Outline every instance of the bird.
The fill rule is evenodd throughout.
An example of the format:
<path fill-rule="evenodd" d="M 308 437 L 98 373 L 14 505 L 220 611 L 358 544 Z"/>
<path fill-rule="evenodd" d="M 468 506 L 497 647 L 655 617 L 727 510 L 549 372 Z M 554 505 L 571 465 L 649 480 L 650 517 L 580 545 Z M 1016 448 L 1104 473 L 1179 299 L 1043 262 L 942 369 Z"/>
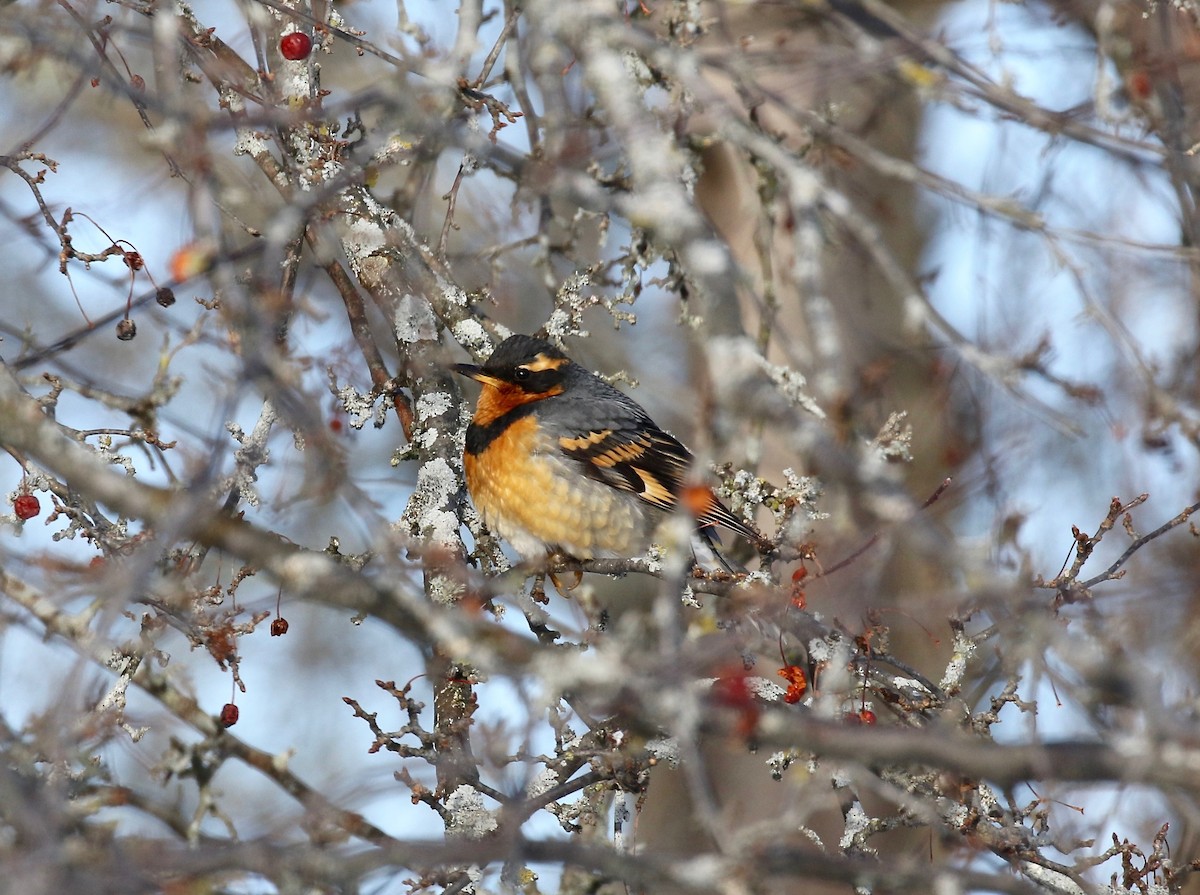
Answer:
<path fill-rule="evenodd" d="M 483 385 L 466 435 L 463 459 L 467 490 L 487 529 L 507 540 L 523 559 L 533 563 L 556 553 L 580 560 L 599 558 L 631 558 L 646 553 L 660 524 L 681 507 L 693 516 L 700 536 L 712 547 L 715 525 L 722 525 L 754 544 L 763 553 L 770 553 L 771 543 L 756 529 L 733 514 L 708 486 L 693 484 L 695 457 L 677 438 L 658 426 L 640 404 L 569 358 L 564 352 L 542 338 L 517 334 L 502 341 L 483 365 L 456 364 L 455 371 Z"/>

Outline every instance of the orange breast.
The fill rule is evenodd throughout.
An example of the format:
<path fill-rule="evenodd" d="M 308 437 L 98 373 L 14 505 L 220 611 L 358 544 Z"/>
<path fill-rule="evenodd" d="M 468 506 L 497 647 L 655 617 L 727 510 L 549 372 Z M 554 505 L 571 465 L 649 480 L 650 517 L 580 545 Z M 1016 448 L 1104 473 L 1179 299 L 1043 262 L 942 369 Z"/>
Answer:
<path fill-rule="evenodd" d="M 549 549 L 559 549 L 577 558 L 636 555 L 647 548 L 654 524 L 662 517 L 639 503 L 635 497 L 584 476 L 575 463 L 563 456 L 557 444 L 539 433 L 535 417 L 531 415 L 517 421 L 479 453 L 463 456 L 467 483 L 473 502 L 489 528 L 504 538 L 526 559 L 542 558 Z"/>

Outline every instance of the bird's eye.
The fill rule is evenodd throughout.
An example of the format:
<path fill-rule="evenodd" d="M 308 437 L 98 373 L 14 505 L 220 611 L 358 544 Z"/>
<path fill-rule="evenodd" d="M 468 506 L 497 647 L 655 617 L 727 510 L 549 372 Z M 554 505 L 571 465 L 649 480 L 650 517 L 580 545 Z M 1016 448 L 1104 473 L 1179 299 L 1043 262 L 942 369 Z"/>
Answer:
<path fill-rule="evenodd" d="M 517 367 L 514 372 L 514 380 L 521 382 L 527 381 L 530 377 L 532 375 L 530 370 L 524 367 Z"/>

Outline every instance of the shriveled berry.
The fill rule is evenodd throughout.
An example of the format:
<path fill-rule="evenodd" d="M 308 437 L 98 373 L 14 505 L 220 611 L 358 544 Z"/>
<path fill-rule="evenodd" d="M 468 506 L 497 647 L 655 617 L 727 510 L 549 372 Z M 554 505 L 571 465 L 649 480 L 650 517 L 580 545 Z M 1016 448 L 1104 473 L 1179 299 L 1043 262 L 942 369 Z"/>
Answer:
<path fill-rule="evenodd" d="M 219 720 L 222 726 L 226 728 L 233 726 L 237 723 L 239 715 L 238 707 L 232 703 L 226 703 L 222 708 L 219 716 Z"/>
<path fill-rule="evenodd" d="M 283 36 L 280 41 L 280 53 L 286 60 L 297 61 L 307 58 L 312 48 L 312 41 L 307 35 L 301 32 L 292 32 Z"/>
<path fill-rule="evenodd" d="M 270 627 L 270 635 L 273 637 L 285 635 L 289 628 L 289 624 L 287 620 L 281 616 L 272 620 Z"/>
<path fill-rule="evenodd" d="M 156 300 L 159 305 L 165 308 L 171 306 L 176 302 L 176 298 L 172 289 L 168 287 L 159 287 L 156 291 Z"/>
<path fill-rule="evenodd" d="M 22 520 L 26 520 L 36 517 L 40 512 L 40 501 L 35 495 L 26 493 L 18 495 L 13 502 L 14 511 L 16 516 Z"/>
<path fill-rule="evenodd" d="M 136 323 L 130 318 L 126 317 L 119 321 L 116 328 L 117 334 L 117 338 L 122 341 L 129 341 L 135 338 L 137 331 Z"/>
<path fill-rule="evenodd" d="M 804 697 L 808 687 L 807 676 L 802 668 L 795 665 L 787 665 L 777 671 L 779 675 L 789 682 L 783 701 L 789 704 L 796 704 Z"/>

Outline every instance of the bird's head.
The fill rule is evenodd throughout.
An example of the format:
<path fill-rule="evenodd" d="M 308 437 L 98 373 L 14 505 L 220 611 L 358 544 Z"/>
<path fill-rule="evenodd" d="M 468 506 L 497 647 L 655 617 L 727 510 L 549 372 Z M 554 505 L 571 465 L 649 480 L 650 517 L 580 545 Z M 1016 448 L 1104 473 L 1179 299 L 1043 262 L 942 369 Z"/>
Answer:
<path fill-rule="evenodd" d="M 562 394 L 565 389 L 566 373 L 571 361 L 563 352 L 544 340 L 524 335 L 514 335 L 502 342 L 483 365 L 459 364 L 455 367 L 457 372 L 483 385 L 475 418 L 476 423 L 485 424 L 523 404 Z"/>

